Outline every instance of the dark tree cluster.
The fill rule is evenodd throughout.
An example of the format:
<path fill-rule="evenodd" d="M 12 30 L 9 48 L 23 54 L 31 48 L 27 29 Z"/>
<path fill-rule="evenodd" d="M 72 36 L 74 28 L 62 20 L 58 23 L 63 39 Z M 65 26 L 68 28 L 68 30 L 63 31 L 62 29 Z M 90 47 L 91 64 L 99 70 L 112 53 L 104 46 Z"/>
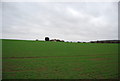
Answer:
<path fill-rule="evenodd" d="M 89 43 L 120 43 L 120 40 L 102 40 L 100 41 L 92 41 Z"/>
<path fill-rule="evenodd" d="M 35 40 L 38 41 L 38 39 Z"/>
<path fill-rule="evenodd" d="M 45 41 L 49 41 L 60 42 L 64 42 L 64 40 L 55 39 L 51 39 L 50 41 L 49 37 L 45 37 Z"/>
<path fill-rule="evenodd" d="M 49 37 L 45 37 L 45 41 L 49 41 Z"/>

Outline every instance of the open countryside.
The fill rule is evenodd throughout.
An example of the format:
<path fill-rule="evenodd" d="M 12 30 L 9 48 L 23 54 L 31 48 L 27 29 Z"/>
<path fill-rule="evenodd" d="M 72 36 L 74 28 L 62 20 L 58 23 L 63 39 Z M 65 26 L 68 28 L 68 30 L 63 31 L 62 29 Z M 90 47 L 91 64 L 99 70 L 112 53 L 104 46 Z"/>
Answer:
<path fill-rule="evenodd" d="M 94 0 L 87 0 L 83 1 L 79 0 L 68 1 L 64 0 L 59 1 L 49 0 L 44 0 L 41 2 L 28 1 L 17 2 L 17 0 L 14 2 L 5 2 L 3 1 L 0 7 L 2 11 L 2 21 L 1 25 L 2 25 L 0 40 L 2 40 L 1 46 L 2 54 L 2 79 L 6 80 L 13 81 L 13 79 L 17 80 L 26 79 L 24 80 L 38 79 L 42 80 L 43 78 L 46 81 L 50 79 L 53 81 L 59 79 L 60 81 L 67 80 L 71 80 L 75 81 L 81 79 L 85 81 L 90 80 L 92 81 L 98 79 L 101 81 L 108 79 L 108 81 L 114 80 L 116 81 L 120 78 L 120 74 L 118 71 L 118 49 L 120 42 L 118 35 L 118 12 L 120 8 L 120 3 L 116 2 L 112 0 L 110 2 L 106 0 L 103 1 L 99 0 L 98 2 Z"/>
<path fill-rule="evenodd" d="M 118 72 L 118 44 L 114 43 L 80 43 L 60 42 L 40 41 L 20 40 L 14 40 L 2 39 L 2 49 L 3 55 L 2 53 L 3 63 L 3 74 L 2 72 L 3 79 L 117 79 L 119 75 Z"/>

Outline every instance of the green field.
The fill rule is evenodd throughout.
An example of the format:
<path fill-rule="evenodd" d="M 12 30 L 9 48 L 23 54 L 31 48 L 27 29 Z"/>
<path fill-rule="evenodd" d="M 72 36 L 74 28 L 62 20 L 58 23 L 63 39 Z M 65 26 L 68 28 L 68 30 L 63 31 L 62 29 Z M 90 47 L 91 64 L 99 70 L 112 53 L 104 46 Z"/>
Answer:
<path fill-rule="evenodd" d="M 53 42 L 39 41 L 35 41 L 15 40 L 4 40 L 6 39 L 2 40 L 2 58 L 3 56 L 2 63 L 2 71 L 3 71 L 2 75 L 3 79 L 117 79 L 119 75 L 118 72 L 118 44 L 109 44 L 85 43 L 77 43 L 57 42 Z"/>

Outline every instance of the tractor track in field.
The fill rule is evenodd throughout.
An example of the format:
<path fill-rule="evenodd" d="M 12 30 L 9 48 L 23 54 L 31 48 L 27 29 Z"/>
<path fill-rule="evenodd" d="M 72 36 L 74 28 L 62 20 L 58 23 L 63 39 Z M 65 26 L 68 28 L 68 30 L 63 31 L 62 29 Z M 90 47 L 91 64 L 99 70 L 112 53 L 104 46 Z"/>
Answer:
<path fill-rule="evenodd" d="M 40 58 L 60 58 L 67 57 L 65 58 L 70 57 L 76 57 L 89 56 L 93 56 L 91 57 L 96 56 L 102 56 L 100 55 L 81 55 L 77 56 L 46 56 L 34 57 L 2 57 L 2 59 L 27 59 Z M 109 54 L 105 54 L 103 55 L 107 55 Z"/>
<path fill-rule="evenodd" d="M 40 58 L 57 58 L 70 57 L 81 57 L 79 56 L 42 56 L 40 57 L 2 57 L 2 59 L 27 59 Z"/>

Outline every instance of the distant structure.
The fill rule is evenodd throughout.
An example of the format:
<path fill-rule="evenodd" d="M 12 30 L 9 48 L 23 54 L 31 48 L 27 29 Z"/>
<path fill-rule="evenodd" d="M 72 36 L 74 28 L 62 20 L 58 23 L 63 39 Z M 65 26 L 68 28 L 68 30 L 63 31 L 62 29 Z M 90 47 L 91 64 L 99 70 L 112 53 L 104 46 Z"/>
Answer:
<path fill-rule="evenodd" d="M 49 41 L 49 37 L 45 37 L 45 41 Z"/>
<path fill-rule="evenodd" d="M 64 42 L 64 40 L 55 39 L 51 39 L 50 41 L 59 42 Z"/>

